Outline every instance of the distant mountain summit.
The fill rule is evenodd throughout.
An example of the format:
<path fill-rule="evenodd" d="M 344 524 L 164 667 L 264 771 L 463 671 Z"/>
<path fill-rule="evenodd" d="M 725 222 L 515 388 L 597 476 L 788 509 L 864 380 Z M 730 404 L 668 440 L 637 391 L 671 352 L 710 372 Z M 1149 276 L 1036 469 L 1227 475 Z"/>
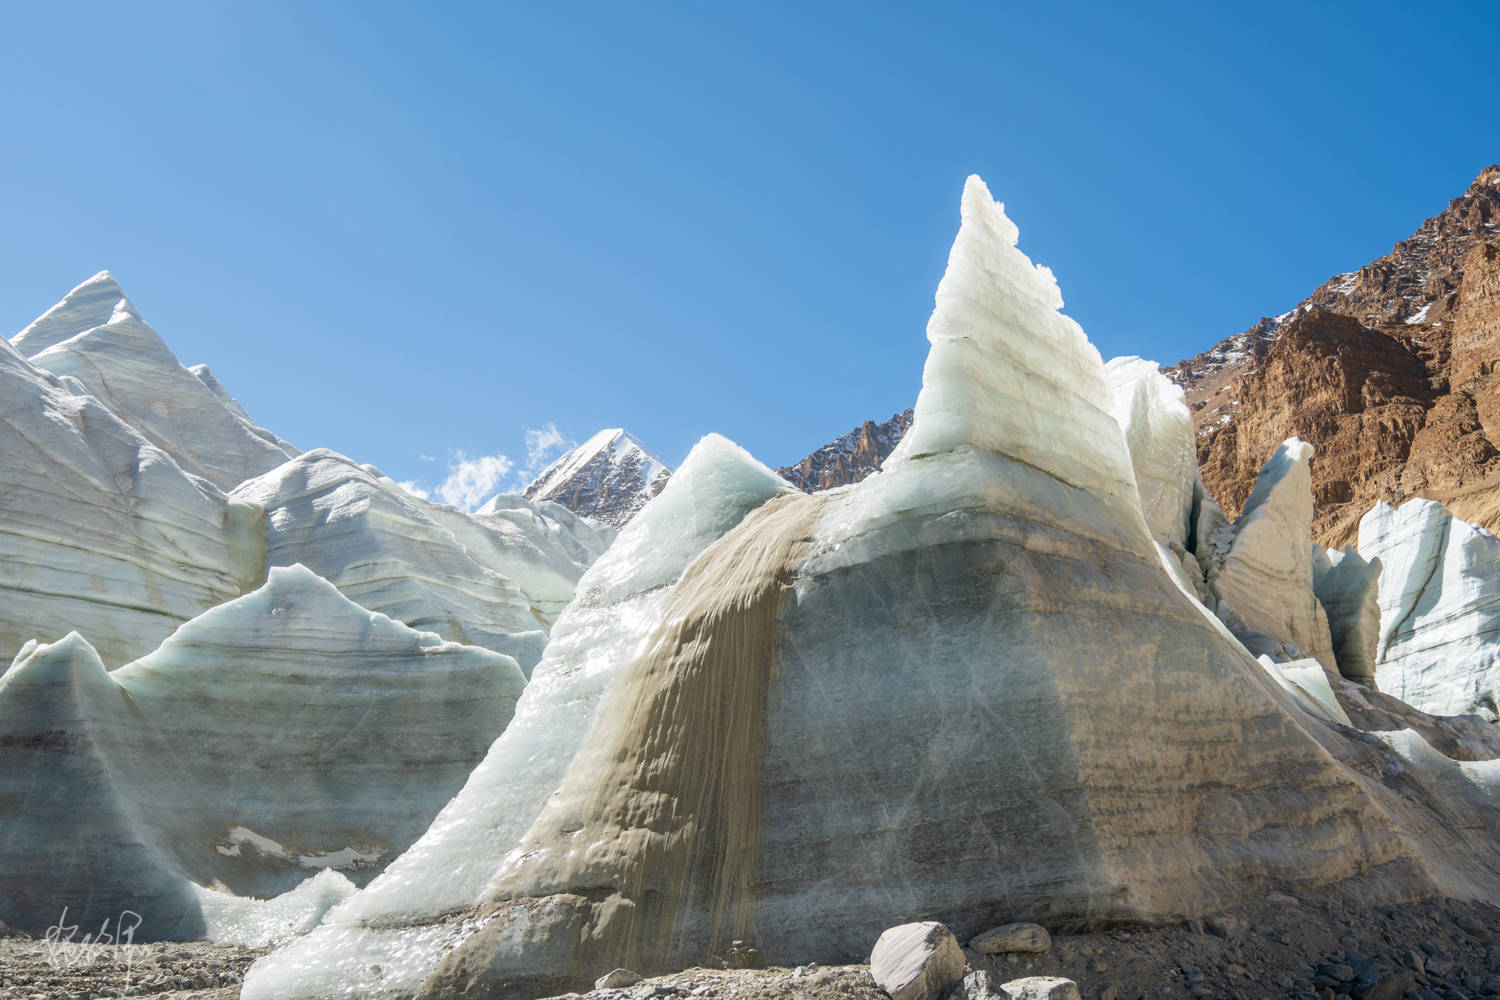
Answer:
<path fill-rule="evenodd" d="M 1500 164 L 1486 167 L 1464 193 L 1384 256 L 1358 269 L 1332 277 L 1294 307 L 1164 371 L 1185 389 L 1197 430 L 1198 458 L 1206 488 L 1231 515 L 1246 502 L 1265 456 L 1292 434 L 1313 443 L 1318 450 L 1312 464 L 1317 540 L 1333 547 L 1353 541 L 1359 519 L 1378 499 L 1396 505 L 1415 495 L 1442 501 L 1460 516 L 1491 529 L 1500 528 L 1500 356 Z"/>
<path fill-rule="evenodd" d="M 778 474 L 806 492 L 816 492 L 858 482 L 877 471 L 911 426 L 913 409 L 907 408 L 880 425 L 869 420 L 814 452 L 795 464 L 777 469 Z"/>
<path fill-rule="evenodd" d="M 635 437 L 623 429 L 613 428 L 600 431 L 583 443 L 557 459 L 523 490 L 527 500 L 551 500 L 575 512 L 618 527 L 625 523 L 665 486 L 672 472 L 665 462 Z"/>

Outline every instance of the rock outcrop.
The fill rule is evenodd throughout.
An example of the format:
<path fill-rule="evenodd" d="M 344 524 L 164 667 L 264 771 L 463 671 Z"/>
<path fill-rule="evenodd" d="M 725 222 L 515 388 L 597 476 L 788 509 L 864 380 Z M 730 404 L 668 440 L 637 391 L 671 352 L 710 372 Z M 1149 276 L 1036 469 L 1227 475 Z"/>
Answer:
<path fill-rule="evenodd" d="M 1276 443 L 1294 434 L 1316 445 L 1319 455 L 1312 468 L 1317 540 L 1334 549 L 1353 541 L 1359 518 L 1379 499 L 1395 504 L 1411 496 L 1434 497 L 1480 525 L 1500 526 L 1500 414 L 1491 380 L 1500 357 L 1500 165 L 1484 169 L 1467 191 L 1386 256 L 1354 272 L 1333 277 L 1299 305 L 1169 370 L 1185 388 L 1198 430 L 1198 457 L 1207 490 L 1231 513 L 1248 499 L 1259 463 Z"/>
<path fill-rule="evenodd" d="M 587 441 L 561 456 L 524 488 L 523 494 L 526 499 L 554 501 L 574 512 L 616 527 L 627 522 L 653 497 L 660 493 L 673 472 L 666 463 L 636 438 L 621 428 L 601 430 Z"/>
<path fill-rule="evenodd" d="M 815 451 L 794 465 L 778 468 L 777 473 L 806 492 L 816 492 L 858 482 L 878 470 L 911 425 L 913 410 L 908 408 L 880 424 L 868 421 Z"/>

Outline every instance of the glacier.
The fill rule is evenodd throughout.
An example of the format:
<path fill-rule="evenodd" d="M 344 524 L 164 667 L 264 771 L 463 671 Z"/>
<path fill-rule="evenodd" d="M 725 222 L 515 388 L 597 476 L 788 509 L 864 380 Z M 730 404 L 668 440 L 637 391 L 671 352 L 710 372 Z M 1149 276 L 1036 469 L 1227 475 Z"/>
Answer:
<path fill-rule="evenodd" d="M 207 927 L 200 887 L 240 896 L 276 896 L 323 870 L 336 867 L 360 883 L 416 839 L 506 726 L 525 682 L 514 659 L 486 649 L 451 643 L 360 607 L 305 567 L 273 567 L 264 586 L 191 619 L 149 654 L 109 673 L 87 640 L 74 632 L 54 643 L 27 643 L 0 681 L 0 856 L 0 921 L 37 931 L 55 921 L 62 905 L 84 925 L 130 908 L 144 917 L 140 937 L 201 938 Z"/>
<path fill-rule="evenodd" d="M 52 642 L 77 629 L 90 637 L 105 661 L 116 665 L 149 653 L 177 626 L 208 609 L 258 586 L 264 576 L 266 545 L 262 508 L 228 497 L 211 484 L 185 473 L 172 458 L 84 390 L 76 379 L 56 376 L 29 363 L 10 343 L 0 339 L 0 466 L 7 470 L 7 487 L 0 491 L 0 662 L 7 662 L 33 637 Z M 78 321 L 72 312 L 41 328 L 43 332 Z"/>
<path fill-rule="evenodd" d="M 1384 564 L 1378 587 L 1379 620 L 1378 657 L 1373 667 L 1379 688 L 1426 712 L 1442 715 L 1481 712 L 1493 721 L 1500 710 L 1500 562 L 1500 538 L 1453 516 L 1440 502 L 1413 498 L 1396 509 L 1381 501 L 1360 520 L 1358 552 Z"/>
<path fill-rule="evenodd" d="M 421 839 L 354 898 L 331 911 L 321 927 L 257 964 L 246 978 L 244 997 L 278 998 L 417 989 L 447 951 L 477 929 L 468 912 L 487 897 L 491 880 L 580 750 L 597 717 L 605 693 L 621 669 L 648 639 L 648 629 L 666 604 L 686 566 L 755 508 L 797 490 L 732 442 L 712 433 L 697 444 L 659 494 L 626 524 L 612 547 L 579 580 L 576 598 L 557 623 L 544 656 L 519 701 L 513 721 Z"/>
<path fill-rule="evenodd" d="M 931 346 L 911 429 L 881 470 L 859 484 L 808 497 L 763 480 L 752 504 L 709 503 L 733 514 L 684 547 L 633 544 L 687 470 L 643 510 L 579 584 L 508 730 L 417 846 L 308 935 L 253 966 L 243 996 L 539 996 L 576 988 L 616 965 L 648 973 L 713 959 L 735 939 L 752 940 L 773 963 L 857 961 L 887 925 L 939 918 L 962 936 L 1011 918 L 1080 925 L 1163 919 L 1232 904 L 1269 883 L 1323 895 L 1398 901 L 1433 893 L 1500 899 L 1500 850 L 1489 836 L 1500 795 L 1500 740 L 1461 721 L 1433 719 L 1340 676 L 1316 584 L 1322 567 L 1303 522 L 1308 448 L 1291 440 L 1270 460 L 1245 515 L 1231 526 L 1170 461 L 1173 420 L 1133 436 L 1117 417 L 1121 388 L 1063 306 L 1055 280 L 1017 249 L 1018 231 L 976 176 L 965 184 L 960 226 L 927 330 Z M 1274 635 L 1278 662 L 1257 662 L 1213 612 L 1229 605 L 1257 634 Z M 1171 548 L 1183 510 L 1190 512 L 1182 553 L 1193 553 L 1216 610 L 1200 603 L 1192 573 Z M 360 970 L 390 954 L 400 970 L 388 980 Z M 1144 407 L 1181 405 L 1148 389 Z M 469 848 L 476 865 L 447 877 Z M 602 634 L 589 625 L 622 617 Z"/>
<path fill-rule="evenodd" d="M 300 563 L 335 584 L 354 602 L 418 629 L 433 631 L 453 641 L 485 647 L 514 656 L 529 675 L 547 642 L 547 629 L 571 596 L 581 574 L 613 540 L 614 529 L 582 519 L 552 503 L 521 501 L 502 505 L 498 497 L 475 516 L 413 496 L 379 471 L 323 448 L 304 453 L 237 487 L 231 496 L 265 510 L 269 563 L 274 566 Z"/>
<path fill-rule="evenodd" d="M 184 471 L 203 478 L 225 491 L 296 456 L 298 450 L 256 425 L 207 370 L 195 372 L 182 365 L 153 328 L 146 323 L 107 270 L 84 282 L 14 339 L 11 344 L 35 366 L 60 377 L 70 377 L 126 423 L 173 458 Z"/>

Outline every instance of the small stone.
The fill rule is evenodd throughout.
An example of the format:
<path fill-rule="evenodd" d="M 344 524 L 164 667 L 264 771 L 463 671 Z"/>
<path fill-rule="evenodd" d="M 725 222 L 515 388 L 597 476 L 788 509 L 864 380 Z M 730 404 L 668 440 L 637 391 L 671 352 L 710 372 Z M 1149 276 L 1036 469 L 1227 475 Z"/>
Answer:
<path fill-rule="evenodd" d="M 1021 953 L 1040 953 L 1048 951 L 1053 945 L 1048 930 L 1036 924 L 1019 922 L 1003 925 L 986 931 L 973 938 L 969 943 L 969 949 L 984 954 Z"/>
<path fill-rule="evenodd" d="M 1362 977 L 1355 983 L 1351 992 L 1354 1000 L 1399 1000 L 1415 987 L 1414 973 L 1404 969 L 1391 972 L 1382 971 L 1369 978 Z"/>
<path fill-rule="evenodd" d="M 1191 933 L 1197 936 L 1204 936 L 1205 932 L 1205 926 L 1202 920 L 1198 918 L 1189 918 L 1183 922 Z"/>
<path fill-rule="evenodd" d="M 628 969 L 618 968 L 607 973 L 594 982 L 595 989 L 601 990 L 610 989 L 623 989 L 634 985 L 642 981 L 644 977 Z"/>
<path fill-rule="evenodd" d="M 966 962 L 963 952 L 956 939 L 945 925 L 934 921 L 898 925 L 882 933 L 870 955 L 871 974 L 877 986 L 895 1000 L 939 1000 L 948 989 L 963 978 Z"/>
<path fill-rule="evenodd" d="M 1013 1000 L 1008 992 L 1004 989 L 998 976 L 988 971 L 976 971 L 965 975 L 961 981 L 953 986 L 946 995 L 946 1000 Z"/>
<path fill-rule="evenodd" d="M 1425 961 L 1425 967 L 1428 975 L 1441 978 L 1446 976 L 1452 970 L 1453 960 L 1441 952 L 1431 953 Z"/>
<path fill-rule="evenodd" d="M 1480 938 L 1485 937 L 1485 927 L 1466 914 L 1459 914 L 1454 920 L 1455 925 L 1467 933 Z"/>
<path fill-rule="evenodd" d="M 1105 986 L 1099 990 L 1097 996 L 1098 1000 L 1117 1000 L 1118 996 L 1118 988 L 1111 984 Z"/>
<path fill-rule="evenodd" d="M 1064 978 L 1043 976 L 1021 978 L 1004 983 L 1001 988 L 1015 1000 L 1082 1000 L 1076 982 Z"/>
<path fill-rule="evenodd" d="M 1212 996 L 1213 990 L 1206 984 L 1201 982 L 1195 984 L 1188 989 L 1191 996 L 1198 997 L 1207 997 Z"/>
<path fill-rule="evenodd" d="M 1204 926 L 1208 933 L 1225 940 L 1241 937 L 1245 929 L 1244 923 L 1237 918 L 1225 916 L 1204 920 Z"/>
<path fill-rule="evenodd" d="M 1094 974 L 1101 974 L 1106 972 L 1110 969 L 1108 963 L 1101 959 L 1095 959 L 1089 963 L 1088 970 Z"/>

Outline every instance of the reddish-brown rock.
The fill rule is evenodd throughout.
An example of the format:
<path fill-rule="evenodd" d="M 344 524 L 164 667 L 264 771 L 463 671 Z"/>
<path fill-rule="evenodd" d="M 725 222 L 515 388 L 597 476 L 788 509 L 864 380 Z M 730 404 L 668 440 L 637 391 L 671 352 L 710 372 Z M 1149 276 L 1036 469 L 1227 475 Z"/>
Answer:
<path fill-rule="evenodd" d="M 1237 513 L 1253 487 L 1257 470 L 1283 439 L 1295 434 L 1319 448 L 1312 467 L 1316 513 L 1314 535 L 1326 546 L 1352 542 L 1359 518 L 1380 498 L 1395 504 L 1415 495 L 1442 500 L 1462 516 L 1492 528 L 1500 525 L 1500 316 L 1500 165 L 1485 169 L 1465 193 L 1387 255 L 1356 271 L 1333 277 L 1290 312 L 1269 319 L 1166 372 L 1185 387 L 1198 431 L 1198 458 L 1206 486 L 1228 513 Z"/>

